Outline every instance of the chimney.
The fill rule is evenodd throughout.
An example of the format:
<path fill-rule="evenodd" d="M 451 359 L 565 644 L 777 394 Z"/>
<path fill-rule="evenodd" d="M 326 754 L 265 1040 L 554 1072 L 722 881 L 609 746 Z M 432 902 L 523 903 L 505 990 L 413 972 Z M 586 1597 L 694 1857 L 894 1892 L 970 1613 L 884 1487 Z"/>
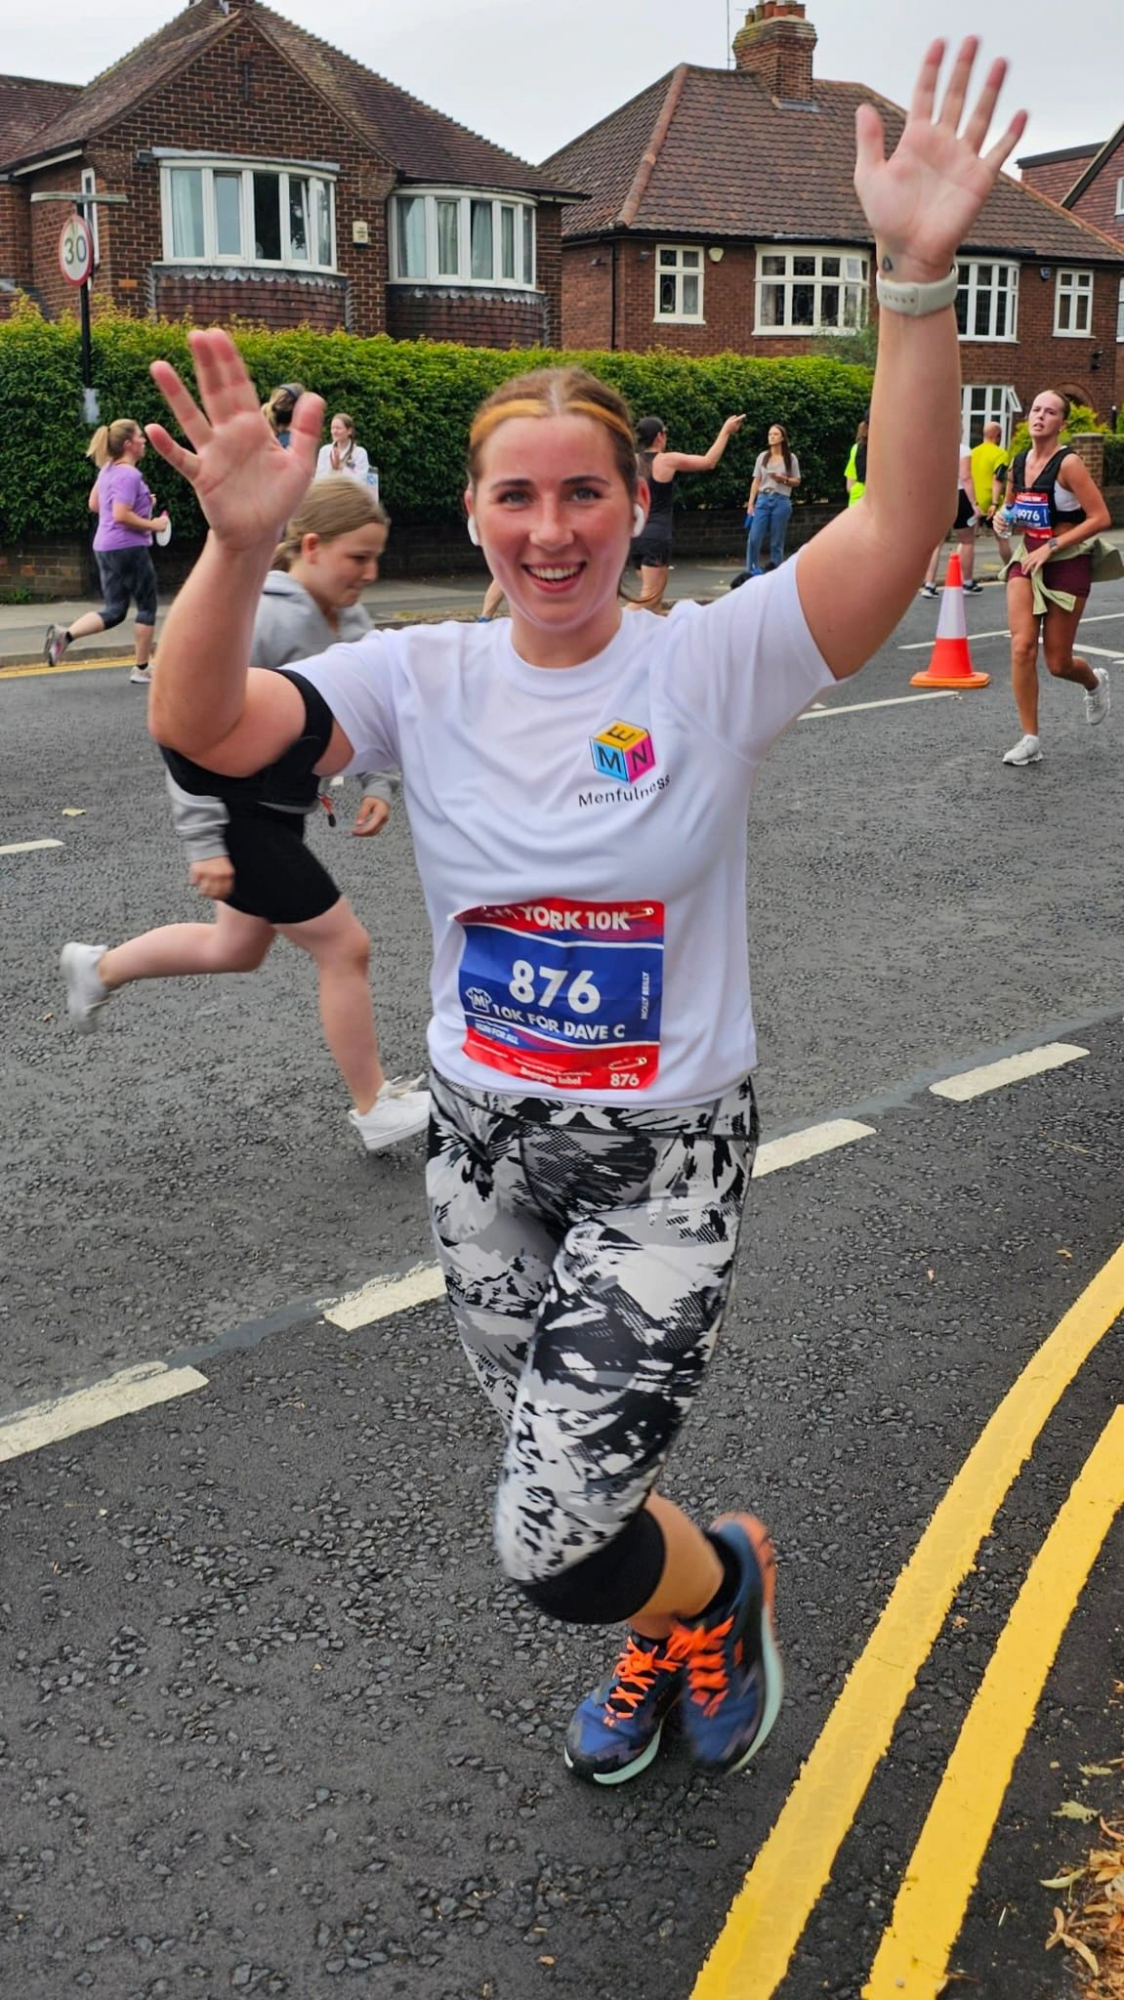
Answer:
<path fill-rule="evenodd" d="M 744 27 L 734 37 L 733 48 L 737 70 L 757 77 L 774 98 L 794 102 L 811 102 L 813 97 L 813 52 L 818 38 L 813 24 L 805 20 L 804 0 L 760 0 L 747 14 Z"/>

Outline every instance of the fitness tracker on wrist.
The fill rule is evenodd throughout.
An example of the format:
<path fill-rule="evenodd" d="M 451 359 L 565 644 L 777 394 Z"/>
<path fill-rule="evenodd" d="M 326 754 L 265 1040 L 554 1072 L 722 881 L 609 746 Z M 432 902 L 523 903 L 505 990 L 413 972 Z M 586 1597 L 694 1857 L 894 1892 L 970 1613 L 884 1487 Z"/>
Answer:
<path fill-rule="evenodd" d="M 879 272 L 876 281 L 876 293 L 879 304 L 882 308 L 912 317 L 927 316 L 954 304 L 959 286 L 958 268 L 955 264 L 945 278 L 932 283 L 896 283 Z"/>

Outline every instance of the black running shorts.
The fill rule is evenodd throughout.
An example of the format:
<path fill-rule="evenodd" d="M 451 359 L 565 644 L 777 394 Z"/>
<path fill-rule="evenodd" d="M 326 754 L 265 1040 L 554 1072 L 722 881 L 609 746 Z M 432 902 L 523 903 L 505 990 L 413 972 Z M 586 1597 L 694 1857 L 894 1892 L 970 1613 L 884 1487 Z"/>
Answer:
<path fill-rule="evenodd" d="M 261 807 L 233 812 L 223 833 L 235 874 L 233 893 L 226 899 L 231 907 L 275 925 L 303 924 L 324 914 L 340 900 L 341 892 L 325 868 L 306 844 L 304 814 Z"/>

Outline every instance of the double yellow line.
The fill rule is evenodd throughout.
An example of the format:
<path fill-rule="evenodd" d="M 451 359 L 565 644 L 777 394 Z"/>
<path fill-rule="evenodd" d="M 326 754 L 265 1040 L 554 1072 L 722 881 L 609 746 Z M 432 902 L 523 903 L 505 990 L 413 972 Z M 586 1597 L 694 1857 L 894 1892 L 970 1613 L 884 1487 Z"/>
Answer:
<path fill-rule="evenodd" d="M 1124 1244 L 1059 1322 L 1000 1404 L 931 1519 L 730 1910 L 724 1927 L 693 1988 L 692 2000 L 771 2000 L 782 1980 L 920 1670 L 1002 1504 L 1058 1401 L 1124 1309 Z M 994 1820 L 1062 1634 L 1117 1509 L 1124 1503 L 1124 1411 L 1114 1413 L 1034 1562 L 974 1702 L 907 1870 L 895 1910 L 864 1991 L 867 2000 L 936 2000 Z"/>
<path fill-rule="evenodd" d="M 31 677 L 57 677 L 64 674 L 94 671 L 133 665 L 133 655 L 125 655 L 108 658 L 98 657 L 84 661 L 77 661 L 53 667 L 44 662 L 39 664 L 16 664 L 0 667 L 0 679 L 9 679 Z"/>

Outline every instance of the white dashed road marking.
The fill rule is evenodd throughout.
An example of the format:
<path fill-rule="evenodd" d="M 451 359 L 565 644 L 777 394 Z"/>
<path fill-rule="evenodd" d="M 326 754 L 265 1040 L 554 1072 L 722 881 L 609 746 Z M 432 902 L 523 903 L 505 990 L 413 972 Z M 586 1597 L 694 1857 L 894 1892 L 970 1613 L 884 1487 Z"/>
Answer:
<path fill-rule="evenodd" d="M 132 1366 L 92 1386 L 23 1409 L 0 1421 L 0 1461 L 12 1460 L 92 1428 L 207 1386 L 207 1378 L 191 1367 L 170 1368 L 159 1362 Z"/>
<path fill-rule="evenodd" d="M 968 635 L 970 644 L 980 640 L 999 638 L 1010 638 L 1008 627 L 977 632 L 971 630 Z M 1088 625 L 1124 618 L 1124 610 L 1084 617 L 1081 626 L 1083 632 Z M 925 650 L 931 648 L 933 642 L 931 638 L 920 642 L 910 642 L 899 646 L 898 650 Z"/>
<path fill-rule="evenodd" d="M 324 1319 L 346 1330 L 355 1330 L 444 1295 L 444 1282 L 439 1266 L 435 1265 L 417 1265 L 400 1278 L 376 1278 L 356 1292 L 347 1295 L 324 1312 Z"/>
<path fill-rule="evenodd" d="M 803 721 L 888 707 L 950 698 L 953 690 L 928 692 L 904 697 L 897 697 L 846 705 L 817 705 L 804 712 L 797 720 Z"/>
<path fill-rule="evenodd" d="M 1057 1042 L 1016 1054 L 1008 1058 L 951 1076 L 928 1087 L 932 1093 L 956 1102 L 964 1102 L 1030 1076 L 1057 1068 L 1088 1055 L 1089 1051 L 1077 1045 Z"/>
<path fill-rule="evenodd" d="M 866 1137 L 875 1135 L 875 1128 L 850 1119 L 836 1119 L 823 1122 L 759 1146 L 754 1163 L 753 1178 L 758 1179 L 776 1171 L 801 1163 Z"/>
<path fill-rule="evenodd" d="M 28 852 L 45 849 L 57 849 L 62 848 L 64 843 L 57 839 L 41 839 L 31 841 L 12 843 L 0 846 L 0 854 L 19 853 Z"/>

